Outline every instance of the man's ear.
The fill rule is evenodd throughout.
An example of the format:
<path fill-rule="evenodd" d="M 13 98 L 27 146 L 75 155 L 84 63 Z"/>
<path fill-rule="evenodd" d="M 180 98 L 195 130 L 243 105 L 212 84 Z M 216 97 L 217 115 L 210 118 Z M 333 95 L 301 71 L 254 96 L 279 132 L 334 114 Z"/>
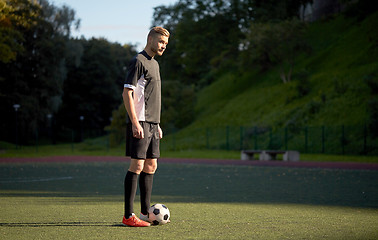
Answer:
<path fill-rule="evenodd" d="M 153 36 L 148 36 L 147 43 L 150 44 L 151 44 L 153 40 Z"/>

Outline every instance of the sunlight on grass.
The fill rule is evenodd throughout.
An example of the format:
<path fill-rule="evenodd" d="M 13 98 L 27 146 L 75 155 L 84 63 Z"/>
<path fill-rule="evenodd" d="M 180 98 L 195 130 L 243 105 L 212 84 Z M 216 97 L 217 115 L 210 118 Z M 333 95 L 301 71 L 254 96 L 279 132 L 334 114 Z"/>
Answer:
<path fill-rule="evenodd" d="M 154 178 L 154 185 L 151 203 L 165 203 L 171 211 L 171 223 L 163 226 L 157 226 L 143 229 L 122 227 L 120 223 L 123 215 L 123 183 L 128 164 L 121 162 L 84 162 L 80 163 L 0 163 L 0 203 L 1 207 L 0 222 L 0 235 L 5 239 L 89 239 L 124 239 L 127 234 L 127 239 L 294 239 L 377 239 L 376 224 L 378 220 L 377 197 L 377 171 L 355 170 L 236 166 L 228 165 L 173 164 L 160 164 L 159 169 Z M 134 206 L 135 213 L 139 215 L 140 203 L 138 192 Z"/>
<path fill-rule="evenodd" d="M 0 228 L 3 238 L 32 239 L 42 238 L 57 239 L 85 239 L 89 236 L 93 239 L 122 239 L 127 234 L 128 239 L 264 239 L 375 239 L 378 235 L 375 227 L 378 220 L 378 210 L 357 208 L 317 206 L 294 204 L 290 205 L 282 204 L 192 203 L 171 203 L 167 204 L 171 212 L 171 223 L 163 226 L 155 226 L 144 229 L 121 227 L 120 222 L 122 218 L 123 204 L 122 200 L 116 201 L 108 201 L 107 197 L 94 199 L 76 198 L 1 197 L 0 202 L 2 206 L 1 224 Z M 140 204 L 135 204 L 137 210 Z"/>

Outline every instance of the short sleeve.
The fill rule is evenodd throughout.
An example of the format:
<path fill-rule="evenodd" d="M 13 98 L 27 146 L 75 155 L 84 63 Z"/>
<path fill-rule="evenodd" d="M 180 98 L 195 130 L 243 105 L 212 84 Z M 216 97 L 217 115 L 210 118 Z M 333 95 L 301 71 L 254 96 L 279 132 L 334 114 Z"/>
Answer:
<path fill-rule="evenodd" d="M 140 79 L 143 74 L 143 67 L 140 61 L 135 57 L 130 63 L 128 67 L 128 72 L 124 83 L 124 87 L 127 88 L 135 89 L 137 85 L 137 81 Z"/>

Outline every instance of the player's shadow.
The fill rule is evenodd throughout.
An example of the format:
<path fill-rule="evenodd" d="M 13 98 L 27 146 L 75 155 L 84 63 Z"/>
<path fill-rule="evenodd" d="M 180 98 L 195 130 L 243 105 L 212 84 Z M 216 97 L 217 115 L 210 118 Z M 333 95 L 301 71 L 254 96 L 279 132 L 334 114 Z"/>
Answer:
<path fill-rule="evenodd" d="M 27 223 L 20 222 L 16 223 L 0 223 L 0 227 L 18 227 L 22 228 L 27 227 L 124 227 L 124 225 L 120 223 L 98 222 L 29 222 Z"/>

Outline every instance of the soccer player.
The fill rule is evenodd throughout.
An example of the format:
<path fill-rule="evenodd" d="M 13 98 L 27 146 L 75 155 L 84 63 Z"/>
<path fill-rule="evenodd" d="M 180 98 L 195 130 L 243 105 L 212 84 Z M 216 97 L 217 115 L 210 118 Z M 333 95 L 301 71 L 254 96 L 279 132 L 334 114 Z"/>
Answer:
<path fill-rule="evenodd" d="M 147 39 L 147 43 L 143 51 L 136 55 L 131 62 L 128 68 L 128 73 L 125 82 L 122 96 L 128 115 L 128 124 L 126 136 L 126 155 L 131 157 L 130 165 L 124 181 L 125 207 L 125 213 L 122 221 L 124 225 L 135 227 L 143 227 L 150 226 L 147 215 L 150 203 L 154 174 L 157 168 L 157 160 L 160 156 L 159 144 L 163 134 L 159 124 L 160 123 L 161 103 L 161 82 L 158 62 L 154 58 L 156 55 L 161 56 L 164 52 L 166 48 L 170 34 L 167 30 L 161 27 L 155 27 L 150 30 Z M 139 175 L 139 181 L 141 208 L 140 219 L 135 215 L 133 209 L 133 204 L 136 193 L 138 182 Z"/>

